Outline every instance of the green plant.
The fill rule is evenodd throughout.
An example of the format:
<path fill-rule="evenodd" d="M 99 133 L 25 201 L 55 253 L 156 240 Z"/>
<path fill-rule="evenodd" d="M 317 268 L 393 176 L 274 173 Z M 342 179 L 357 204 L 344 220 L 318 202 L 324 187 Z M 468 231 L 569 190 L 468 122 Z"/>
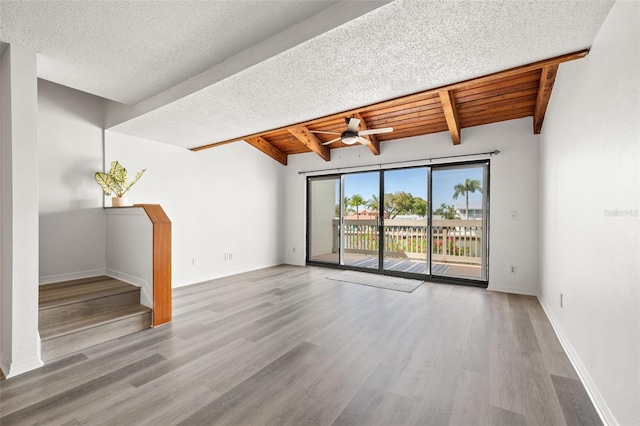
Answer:
<path fill-rule="evenodd" d="M 469 220 L 469 193 L 474 193 L 477 191 L 482 191 L 481 182 L 478 180 L 474 180 L 467 178 L 464 184 L 456 184 L 453 189 L 454 189 L 453 199 L 456 201 L 459 195 L 465 195 L 466 199 L 466 216 Z"/>
<path fill-rule="evenodd" d="M 394 193 L 384 193 L 384 209 L 385 217 L 393 219 L 398 215 L 413 214 L 425 217 L 427 209 L 427 201 L 419 197 L 415 197 L 410 193 L 402 191 L 398 191 Z"/>
<path fill-rule="evenodd" d="M 445 203 L 441 203 L 441 206 L 437 209 L 433 211 L 433 214 L 442 216 L 443 219 L 448 220 L 454 220 L 460 218 L 457 210 L 454 205 L 448 205 Z"/>
<path fill-rule="evenodd" d="M 97 172 L 95 174 L 95 179 L 102 188 L 105 195 L 108 196 L 114 193 L 117 197 L 121 197 L 136 183 L 146 170 L 146 168 L 136 173 L 135 177 L 131 182 L 127 182 L 127 170 L 123 167 L 122 167 L 118 161 L 112 161 L 109 173 Z"/>
<path fill-rule="evenodd" d="M 374 194 L 372 194 L 372 198 L 366 201 L 366 207 L 372 212 L 376 213 L 376 217 L 379 213 L 379 210 L 380 206 L 379 197 Z"/>
<path fill-rule="evenodd" d="M 350 206 L 355 208 L 356 212 L 356 216 L 358 220 L 359 218 L 359 207 L 365 205 L 366 205 L 367 201 L 359 194 L 354 194 L 349 200 L 349 204 Z"/>

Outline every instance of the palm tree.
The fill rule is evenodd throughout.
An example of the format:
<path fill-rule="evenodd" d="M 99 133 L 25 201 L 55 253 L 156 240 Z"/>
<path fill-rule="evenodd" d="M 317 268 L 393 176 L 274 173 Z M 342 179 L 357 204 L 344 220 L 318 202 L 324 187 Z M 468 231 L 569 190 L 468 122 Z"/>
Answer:
<path fill-rule="evenodd" d="M 359 194 L 354 194 L 349 200 L 350 205 L 356 209 L 356 214 L 358 220 L 359 218 L 359 207 L 365 205 L 366 203 L 365 199 Z"/>
<path fill-rule="evenodd" d="M 373 212 L 379 213 L 380 202 L 379 201 L 379 197 L 374 194 L 372 194 L 372 198 L 367 201 L 366 206 L 369 209 Z"/>
<path fill-rule="evenodd" d="M 445 203 L 441 203 L 440 207 L 433 212 L 434 214 L 442 216 L 444 219 L 449 220 L 459 219 L 459 216 L 457 211 L 454 205 L 448 205 Z"/>
<path fill-rule="evenodd" d="M 351 207 L 350 197 L 344 197 L 344 214 L 347 215 L 353 213 L 353 209 Z M 340 211 L 338 205 L 338 212 Z M 338 213 L 338 217 L 339 215 L 341 213 Z"/>
<path fill-rule="evenodd" d="M 466 199 L 466 214 L 468 220 L 469 218 L 469 192 L 474 193 L 477 191 L 482 191 L 481 184 L 479 180 L 474 180 L 467 178 L 464 184 L 455 184 L 454 189 L 453 199 L 456 201 L 459 195 L 464 194 Z"/>

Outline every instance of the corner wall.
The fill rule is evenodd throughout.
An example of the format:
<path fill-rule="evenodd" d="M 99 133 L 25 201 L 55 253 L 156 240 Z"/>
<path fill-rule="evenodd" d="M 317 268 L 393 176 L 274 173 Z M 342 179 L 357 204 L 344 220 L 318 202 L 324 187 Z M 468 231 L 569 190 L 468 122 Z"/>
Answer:
<path fill-rule="evenodd" d="M 404 161 L 415 159 L 486 152 L 498 149 L 501 153 L 490 158 L 490 224 L 489 289 L 494 290 L 533 295 L 538 294 L 538 247 L 539 137 L 533 134 L 531 117 L 518 120 L 462 129 L 462 145 L 454 146 L 447 132 L 395 141 L 382 142 L 380 156 L 374 156 L 365 146 L 331 150 L 332 162 L 325 162 L 315 154 L 302 154 L 289 157 L 289 165 L 286 170 L 286 197 L 285 262 L 296 265 L 305 265 L 306 177 L 297 171 L 346 167 Z M 439 160 L 443 162 L 467 161 L 474 157 L 459 159 Z M 517 265 L 517 274 L 509 274 L 509 265 Z M 511 220 L 510 211 L 518 211 L 517 221 Z M 372 166 L 370 170 L 377 170 L 378 166 Z"/>
<path fill-rule="evenodd" d="M 254 148 L 242 142 L 228 146 L 195 153 L 178 147 L 102 130 L 106 104 L 104 99 L 40 79 L 38 83 L 38 152 L 41 159 L 39 167 L 40 197 L 40 284 L 105 273 L 106 219 L 102 205 L 111 206 L 111 200 L 102 196 L 101 190 L 93 178 L 94 173 L 117 158 L 132 174 L 143 168 L 149 169 L 127 195 L 131 203 L 160 203 L 173 222 L 173 264 L 174 286 L 189 284 L 282 263 L 283 215 L 282 166 Z M 224 261 L 224 252 L 233 254 L 233 260 Z"/>
<path fill-rule="evenodd" d="M 34 124 L 38 121 L 37 100 L 36 53 L 12 44 L 2 55 L 0 63 L 1 109 L 0 157 L 2 162 L 0 167 L 1 199 L 0 227 L 1 233 L 0 286 L 0 367 L 7 378 L 41 367 L 38 327 L 38 221 L 38 178 L 37 133 Z"/>
<path fill-rule="evenodd" d="M 240 142 L 198 152 L 193 152 L 179 147 L 107 131 L 105 163 L 117 160 L 132 174 L 143 168 L 148 169 L 140 180 L 127 194 L 130 203 L 161 204 L 172 223 L 172 274 L 173 288 L 280 264 L 283 260 L 284 213 L 283 166 L 248 144 Z M 232 253 L 232 258 L 225 261 L 225 253 Z M 106 203 L 110 207 L 111 200 L 107 198 Z"/>
<path fill-rule="evenodd" d="M 609 424 L 640 424 L 640 146 L 640 2 L 617 1 L 599 32 L 588 56 L 582 60 L 564 64 L 560 68 L 541 137 L 541 212 L 540 231 L 541 301 L 567 351 L 600 410 Z M 558 302 L 563 293 L 563 308 Z"/>
<path fill-rule="evenodd" d="M 105 220 L 102 191 L 94 179 L 94 172 L 103 170 L 103 123 L 105 111 L 104 99 L 43 80 L 38 80 L 38 143 L 40 192 L 39 196 L 40 284 L 105 274 Z"/>

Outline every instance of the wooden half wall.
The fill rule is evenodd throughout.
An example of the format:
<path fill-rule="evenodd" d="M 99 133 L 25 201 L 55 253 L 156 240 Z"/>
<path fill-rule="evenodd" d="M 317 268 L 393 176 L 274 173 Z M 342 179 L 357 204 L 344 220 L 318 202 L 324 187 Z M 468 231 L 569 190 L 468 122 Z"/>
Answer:
<path fill-rule="evenodd" d="M 157 204 L 135 204 L 134 207 L 142 207 L 152 223 L 153 231 L 153 315 L 152 324 L 154 327 L 171 322 L 172 318 L 172 297 L 171 264 L 171 222 L 161 206 Z"/>

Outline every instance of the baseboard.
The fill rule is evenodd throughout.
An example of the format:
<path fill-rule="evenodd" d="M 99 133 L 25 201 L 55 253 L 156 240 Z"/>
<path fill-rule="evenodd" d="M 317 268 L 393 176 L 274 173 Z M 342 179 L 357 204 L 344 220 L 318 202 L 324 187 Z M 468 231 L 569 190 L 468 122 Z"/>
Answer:
<path fill-rule="evenodd" d="M 47 276 L 43 276 L 39 278 L 39 285 L 42 285 L 67 281 L 78 279 L 88 278 L 98 276 L 105 275 L 106 272 L 105 269 L 98 269 L 94 270 L 77 272 L 66 274 L 53 275 Z"/>
<path fill-rule="evenodd" d="M 141 278 L 134 276 L 118 271 L 111 269 L 105 269 L 105 275 L 119 280 L 127 283 L 141 288 L 141 304 L 150 308 L 153 308 L 153 302 L 152 285 L 145 280 Z"/>
<path fill-rule="evenodd" d="M 2 373 L 2 375 L 6 378 L 9 373 L 10 362 L 9 361 L 6 357 L 4 352 L 0 352 L 0 369 Z"/>
<path fill-rule="evenodd" d="M 531 296 L 538 296 L 537 290 L 524 290 L 520 288 L 516 287 L 508 287 L 492 286 L 490 283 L 487 290 L 500 292 Z"/>
<path fill-rule="evenodd" d="M 28 372 L 32 370 L 38 369 L 44 365 L 39 355 L 37 355 L 28 359 L 10 363 L 3 359 L 2 364 L 2 369 L 4 376 L 8 379 Z"/>
<path fill-rule="evenodd" d="M 124 273 L 111 269 L 105 269 L 105 275 L 122 281 L 139 287 L 143 287 L 148 283 L 144 279 Z"/>
<path fill-rule="evenodd" d="M 178 288 L 190 286 L 200 285 L 215 280 L 241 274 L 257 271 L 263 269 L 271 268 L 281 266 L 307 266 L 305 265 L 296 265 L 284 263 L 277 263 L 258 267 L 254 269 L 251 269 L 239 271 L 235 271 L 230 273 L 226 273 L 215 275 L 206 279 L 206 280 L 201 281 L 182 283 L 172 282 L 172 288 Z"/>
<path fill-rule="evenodd" d="M 592 379 L 588 371 L 582 362 L 581 359 L 562 330 L 551 309 L 538 294 L 537 297 L 555 332 L 560 342 L 583 385 L 604 425 L 617 425 L 619 424 Z"/>

